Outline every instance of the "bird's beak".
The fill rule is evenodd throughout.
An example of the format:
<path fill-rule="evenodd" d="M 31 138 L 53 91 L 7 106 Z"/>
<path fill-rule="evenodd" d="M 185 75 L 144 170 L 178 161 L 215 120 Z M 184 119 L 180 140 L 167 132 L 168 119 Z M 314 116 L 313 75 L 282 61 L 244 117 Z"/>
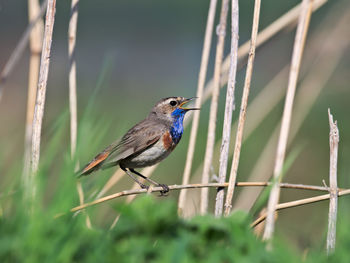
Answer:
<path fill-rule="evenodd" d="M 198 98 L 196 97 L 191 97 L 193 98 L 184 99 L 182 103 L 180 104 L 178 108 L 184 110 L 188 111 L 191 110 L 200 110 L 200 108 L 184 108 L 183 106 L 194 99 Z"/>

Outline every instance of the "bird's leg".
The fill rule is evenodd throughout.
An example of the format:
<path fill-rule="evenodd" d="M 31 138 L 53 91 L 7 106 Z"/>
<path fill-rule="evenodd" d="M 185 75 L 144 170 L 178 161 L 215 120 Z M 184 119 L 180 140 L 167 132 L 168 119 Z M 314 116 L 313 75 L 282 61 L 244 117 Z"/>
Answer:
<path fill-rule="evenodd" d="M 147 189 L 147 191 L 149 187 L 146 185 L 142 183 L 131 173 L 125 168 L 124 167 L 120 165 L 120 168 L 128 174 L 135 182 L 139 184 L 139 186 L 143 189 Z"/>
<path fill-rule="evenodd" d="M 165 184 L 161 184 L 149 178 L 148 178 L 140 173 L 131 168 L 129 168 L 130 171 L 135 174 L 141 177 L 151 183 L 155 185 L 163 188 L 164 189 L 160 192 L 162 195 L 167 193 L 168 191 L 169 193 L 169 187 Z"/>

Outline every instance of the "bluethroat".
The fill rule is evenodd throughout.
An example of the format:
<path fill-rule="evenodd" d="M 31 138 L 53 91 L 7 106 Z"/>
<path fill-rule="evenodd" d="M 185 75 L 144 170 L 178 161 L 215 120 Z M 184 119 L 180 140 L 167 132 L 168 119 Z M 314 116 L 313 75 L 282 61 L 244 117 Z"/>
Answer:
<path fill-rule="evenodd" d="M 174 97 L 169 97 L 160 100 L 152 109 L 146 118 L 133 127 L 123 136 L 121 140 L 113 143 L 106 148 L 100 153 L 78 173 L 79 177 L 89 174 L 99 169 L 105 169 L 114 166 L 119 165 L 121 169 L 127 173 L 133 180 L 139 184 L 141 188 L 147 188 L 149 187 L 139 181 L 137 176 L 141 177 L 150 183 L 163 188 L 162 194 L 169 191 L 167 184 L 160 184 L 149 178 L 134 170 L 136 168 L 141 168 L 154 165 L 167 157 L 174 149 L 181 139 L 183 132 L 183 120 L 186 113 L 191 110 L 199 110 L 196 108 L 184 108 L 184 105 L 194 98 Z"/>

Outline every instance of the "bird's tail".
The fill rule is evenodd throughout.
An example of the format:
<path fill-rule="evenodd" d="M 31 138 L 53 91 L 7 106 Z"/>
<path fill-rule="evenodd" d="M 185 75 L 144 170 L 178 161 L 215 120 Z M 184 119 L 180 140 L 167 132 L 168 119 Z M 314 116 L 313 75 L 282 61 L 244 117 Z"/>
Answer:
<path fill-rule="evenodd" d="M 91 161 L 80 170 L 76 173 L 77 177 L 80 178 L 80 177 L 85 176 L 101 168 L 102 165 L 107 158 L 110 154 L 110 151 L 106 151 L 106 150 L 100 153 Z"/>

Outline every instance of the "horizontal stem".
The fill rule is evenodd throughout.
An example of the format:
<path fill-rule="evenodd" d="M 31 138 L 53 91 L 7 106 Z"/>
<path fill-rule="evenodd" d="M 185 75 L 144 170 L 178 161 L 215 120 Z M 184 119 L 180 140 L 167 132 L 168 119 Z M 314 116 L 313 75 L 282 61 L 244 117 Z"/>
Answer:
<path fill-rule="evenodd" d="M 330 194 L 324 194 L 326 195 L 322 195 L 314 197 L 303 199 L 298 200 L 284 203 L 281 203 L 276 206 L 276 211 L 292 207 L 300 206 L 303 205 L 317 202 L 330 199 Z M 264 213 L 251 224 L 251 227 L 255 227 L 266 219 L 267 213 Z M 342 190 L 338 188 L 338 196 L 349 195 L 350 193 L 350 189 L 342 189 Z"/>
<path fill-rule="evenodd" d="M 114 199 L 124 196 L 135 195 L 143 193 L 147 193 L 147 189 L 135 189 L 133 190 L 126 190 L 97 199 L 91 202 L 80 205 L 75 207 L 70 210 L 71 212 L 75 212 L 86 208 L 95 205 Z M 169 190 L 192 189 L 196 188 L 215 187 L 224 187 L 224 188 L 228 187 L 228 183 L 208 183 L 206 184 L 199 184 L 177 185 L 173 185 L 169 186 Z M 298 189 L 310 190 L 319 191 L 329 191 L 328 187 L 308 185 L 298 184 L 281 183 L 280 186 L 281 188 Z M 260 187 L 266 187 L 272 184 L 269 182 L 237 182 L 236 185 L 238 187 L 253 187 L 251 186 Z M 158 192 L 163 191 L 163 187 L 155 187 L 151 189 L 150 188 L 150 192 Z"/>

